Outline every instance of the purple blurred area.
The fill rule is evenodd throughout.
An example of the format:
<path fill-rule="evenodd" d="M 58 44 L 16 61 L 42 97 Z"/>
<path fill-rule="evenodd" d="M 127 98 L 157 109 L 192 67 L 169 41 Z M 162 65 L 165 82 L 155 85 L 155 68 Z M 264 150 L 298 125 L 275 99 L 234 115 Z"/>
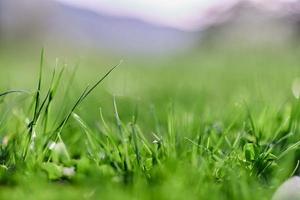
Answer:
<path fill-rule="evenodd" d="M 44 46 L 50 49 L 91 49 L 111 52 L 121 54 L 166 55 L 188 51 L 200 47 L 208 40 L 215 45 L 231 45 L 236 43 L 248 45 L 267 44 L 283 44 L 294 43 L 299 40 L 300 34 L 300 1 L 248 1 L 244 0 L 238 1 L 224 1 L 198 13 L 200 17 L 195 16 L 195 20 L 199 20 L 193 31 L 189 31 L 177 28 L 146 22 L 136 17 L 128 16 L 114 16 L 53 1 L 47 0 L 0 0 L 0 48 L 4 48 L 11 45 L 15 46 L 22 45 Z"/>

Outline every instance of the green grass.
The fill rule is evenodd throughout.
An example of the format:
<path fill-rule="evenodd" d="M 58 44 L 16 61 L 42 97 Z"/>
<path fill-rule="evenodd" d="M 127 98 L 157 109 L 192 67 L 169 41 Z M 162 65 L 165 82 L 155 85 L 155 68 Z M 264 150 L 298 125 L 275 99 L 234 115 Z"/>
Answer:
<path fill-rule="evenodd" d="M 295 49 L 273 49 L 237 50 L 224 51 L 220 50 L 201 52 L 196 51 L 192 54 L 170 59 L 156 61 L 150 60 L 126 60 L 119 66 L 119 61 L 114 61 L 117 67 L 106 67 L 108 61 L 102 62 L 94 58 L 86 59 L 78 67 L 68 66 L 62 61 L 53 62 L 45 58 L 42 51 L 39 68 L 23 68 L 21 59 L 12 67 L 5 67 L 9 62 L 1 62 L 0 99 L 0 133 L 1 137 L 0 160 L 0 199 L 181 199 L 270 199 L 276 188 L 290 176 L 297 174 L 300 157 L 300 102 L 293 96 L 292 89 L 293 80 L 300 76 L 299 50 Z"/>

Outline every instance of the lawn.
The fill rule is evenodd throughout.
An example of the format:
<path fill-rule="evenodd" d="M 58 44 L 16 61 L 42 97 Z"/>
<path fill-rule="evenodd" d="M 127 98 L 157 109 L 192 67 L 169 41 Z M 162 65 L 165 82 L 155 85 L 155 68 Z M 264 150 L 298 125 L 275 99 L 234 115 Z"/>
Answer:
<path fill-rule="evenodd" d="M 294 47 L 272 47 L 241 49 L 221 47 L 217 49 L 197 49 L 193 53 L 162 59 L 111 57 L 86 57 L 81 60 L 52 59 L 42 52 L 40 58 L 34 56 L 27 58 L 11 56 L 0 60 L 0 135 L 1 139 L 0 158 L 0 199 L 213 199 L 239 200 L 244 199 L 271 199 L 273 193 L 282 182 L 299 172 L 300 152 L 300 103 L 298 99 L 300 91 L 300 68 L 299 49 Z"/>

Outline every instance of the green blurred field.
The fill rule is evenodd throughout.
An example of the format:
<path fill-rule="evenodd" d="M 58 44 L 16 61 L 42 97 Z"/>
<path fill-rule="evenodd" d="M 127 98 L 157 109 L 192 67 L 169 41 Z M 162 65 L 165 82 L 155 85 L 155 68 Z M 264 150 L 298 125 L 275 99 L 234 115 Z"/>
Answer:
<path fill-rule="evenodd" d="M 299 131 L 300 108 L 299 101 L 293 96 L 292 87 L 293 83 L 300 75 L 299 49 L 294 47 L 271 47 L 250 49 L 226 48 L 199 49 L 187 54 L 165 58 L 139 58 L 116 56 L 107 56 L 103 54 L 88 54 L 81 57 L 59 58 L 56 66 L 55 55 L 46 53 L 43 71 L 39 107 L 49 90 L 53 69 L 57 69 L 54 80 L 58 80 L 60 69 L 65 68 L 48 110 L 47 127 L 45 128 L 46 107 L 41 108 L 41 113 L 33 128 L 37 136 L 33 138 L 28 132 L 28 123 L 33 119 L 39 73 L 39 53 L 16 55 L 8 50 L 0 55 L 0 93 L 13 89 L 22 89 L 30 92 L 25 94 L 14 93 L 0 97 L 0 132 L 2 140 L 0 155 L 0 199 L 198 199 L 270 199 L 277 186 L 298 171 L 300 129 Z M 55 129 L 68 113 L 86 86 L 95 83 L 114 65 L 122 59 L 123 63 L 110 74 L 75 110 L 76 116 L 72 115 L 60 133 Z M 50 141 L 66 145 L 66 151 L 61 152 L 49 149 Z M 68 176 L 61 171 L 63 167 L 74 168 L 74 175 Z M 22 154 L 34 139 L 34 146 L 28 150 L 28 154 L 25 159 Z"/>

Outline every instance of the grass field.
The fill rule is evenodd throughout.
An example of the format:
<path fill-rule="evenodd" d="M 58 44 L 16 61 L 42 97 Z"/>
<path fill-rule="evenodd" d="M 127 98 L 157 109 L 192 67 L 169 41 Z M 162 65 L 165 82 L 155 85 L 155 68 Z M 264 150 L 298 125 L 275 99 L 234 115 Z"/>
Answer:
<path fill-rule="evenodd" d="M 85 59 L 77 66 L 77 59 L 66 64 L 63 59 L 51 60 L 42 53 L 41 58 L 25 63 L 25 59 L 16 57 L 13 63 L 3 58 L 0 62 L 0 130 L 1 138 L 0 161 L 0 199 L 226 199 L 230 200 L 251 199 L 270 199 L 278 186 L 289 177 L 298 174 L 300 155 L 300 103 L 297 98 L 300 91 L 300 69 L 299 48 L 274 48 L 273 47 L 243 50 L 218 50 L 196 51 L 192 54 L 157 61 L 153 60 L 130 60 L 125 58 Z M 124 61 L 106 77 L 105 75 L 113 66 L 118 65 L 120 59 Z"/>

